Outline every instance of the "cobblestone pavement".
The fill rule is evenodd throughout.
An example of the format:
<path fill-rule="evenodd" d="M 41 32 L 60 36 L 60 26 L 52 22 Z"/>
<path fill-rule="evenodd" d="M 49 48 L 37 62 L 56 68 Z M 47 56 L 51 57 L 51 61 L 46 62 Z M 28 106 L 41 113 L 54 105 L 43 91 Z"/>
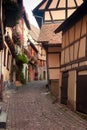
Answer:
<path fill-rule="evenodd" d="M 4 102 L 2 103 L 0 103 L 1 106 L 2 104 L 3 109 L 7 111 L 8 115 L 7 121 L 7 125 L 6 130 L 87 130 L 87 121 L 83 119 L 78 115 L 59 103 L 57 103 L 53 104 L 52 102 L 53 100 L 50 95 L 45 86 L 46 82 L 44 81 L 40 81 L 38 82 L 36 81 L 31 83 L 15 91 L 13 90 L 9 90 L 4 93 Z"/>

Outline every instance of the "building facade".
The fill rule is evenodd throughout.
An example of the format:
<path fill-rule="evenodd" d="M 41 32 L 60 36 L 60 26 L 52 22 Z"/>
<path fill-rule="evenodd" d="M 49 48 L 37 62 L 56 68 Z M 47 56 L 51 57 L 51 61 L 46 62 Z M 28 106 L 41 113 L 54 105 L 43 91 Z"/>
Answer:
<path fill-rule="evenodd" d="M 15 63 L 15 58 L 16 54 L 15 51 L 15 47 L 14 43 L 12 39 L 12 29 L 15 25 L 16 27 L 16 22 L 21 18 L 17 17 L 17 20 L 15 16 L 16 15 L 16 17 L 18 13 L 20 15 L 21 15 L 22 1 L 23 0 L 17 1 L 18 0 L 12 1 L 7 1 L 7 0 L 5 1 L 1 0 L 0 3 L 0 26 L 1 32 L 0 36 L 1 34 L 0 39 L 0 61 L 1 59 L 0 66 L 0 78 L 1 90 L 2 90 L 6 87 L 8 86 L 10 80 L 14 79 L 15 81 L 15 74 L 12 69 L 12 67 Z M 15 15 L 13 9 L 12 11 L 13 5 L 15 9 L 17 14 L 16 13 Z M 0 96 L 2 96 L 2 92 L 0 92 Z M 20 8 L 20 11 L 17 9 Z M 12 22 L 11 19 L 11 15 L 12 17 Z M 10 22 L 9 20 L 10 18 Z"/>
<path fill-rule="evenodd" d="M 61 55 L 60 57 L 61 51 L 61 35 L 62 37 L 61 33 L 57 35 L 56 36 L 54 32 L 56 27 L 57 26 L 58 26 L 73 13 L 78 6 L 84 1 L 80 0 L 71 0 L 73 1 L 65 0 L 44 0 L 33 10 L 33 13 L 38 23 L 41 28 L 41 32 L 38 41 L 43 43 L 41 44 L 45 47 L 47 56 L 47 72 L 48 84 L 51 90 L 51 91 L 56 97 L 57 99 L 59 96 L 59 88 L 60 70 L 60 61 Z"/>
<path fill-rule="evenodd" d="M 61 60 L 61 103 L 68 105 L 71 109 L 79 111 L 87 114 L 87 10 L 86 12 L 87 5 L 87 1 L 84 1 L 84 2 L 69 18 L 62 24 L 57 28 L 55 32 L 57 33 L 61 31 L 63 31 L 62 39 L 62 43 Z"/>

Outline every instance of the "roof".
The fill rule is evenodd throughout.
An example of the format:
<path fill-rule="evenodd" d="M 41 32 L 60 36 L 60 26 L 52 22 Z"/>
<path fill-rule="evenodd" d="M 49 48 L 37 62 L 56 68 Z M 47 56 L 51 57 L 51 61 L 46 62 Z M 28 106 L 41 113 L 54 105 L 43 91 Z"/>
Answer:
<path fill-rule="evenodd" d="M 31 24 L 30 25 L 31 30 L 30 28 L 29 32 L 30 34 L 35 41 L 37 41 L 38 38 L 40 33 L 40 29 L 39 29 L 33 25 Z"/>
<path fill-rule="evenodd" d="M 62 38 L 62 34 L 61 33 L 57 34 L 54 33 L 54 30 L 61 24 L 57 23 L 53 23 L 49 24 L 43 24 L 41 30 L 38 40 L 38 42 L 45 42 L 49 44 L 61 44 L 62 40 L 61 42 Z"/>
<path fill-rule="evenodd" d="M 85 0 L 82 5 L 78 7 L 76 11 L 67 19 L 58 27 L 57 28 L 55 31 L 55 33 L 57 33 L 63 30 L 64 31 L 66 31 L 77 22 L 85 15 L 87 14 L 87 0 Z"/>
<path fill-rule="evenodd" d="M 35 45 L 31 42 L 30 41 L 30 45 L 37 53 L 38 51 Z"/>

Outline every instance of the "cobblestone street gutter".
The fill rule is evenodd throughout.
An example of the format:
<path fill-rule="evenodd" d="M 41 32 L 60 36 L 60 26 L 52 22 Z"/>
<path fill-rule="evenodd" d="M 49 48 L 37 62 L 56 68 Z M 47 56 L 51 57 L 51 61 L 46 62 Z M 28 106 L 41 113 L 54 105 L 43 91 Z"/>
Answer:
<path fill-rule="evenodd" d="M 54 104 L 52 103 L 53 101 L 51 97 L 50 98 L 50 94 L 45 87 L 46 83 L 45 81 L 40 81 L 36 82 L 37 81 L 30 83 L 27 85 L 15 91 L 16 90 L 8 90 L 8 91 L 4 93 L 4 102 L 0 102 L 0 104 L 3 108 L 3 110 L 7 112 L 8 116 L 7 121 L 7 129 L 5 130 L 87 130 L 87 121 L 83 119 L 77 114 L 72 111 L 69 110 L 69 109 L 62 105 L 58 102 Z"/>

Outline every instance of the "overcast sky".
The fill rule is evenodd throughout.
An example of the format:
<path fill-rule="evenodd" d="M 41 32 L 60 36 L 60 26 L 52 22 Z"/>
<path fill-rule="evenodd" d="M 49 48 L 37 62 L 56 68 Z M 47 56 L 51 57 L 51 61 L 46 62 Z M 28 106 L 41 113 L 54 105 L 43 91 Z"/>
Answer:
<path fill-rule="evenodd" d="M 23 1 L 24 5 L 25 9 L 26 7 L 26 12 L 28 13 L 29 19 L 30 22 L 37 27 L 37 24 L 34 17 L 33 18 L 32 10 L 43 0 L 25 0 Z"/>

